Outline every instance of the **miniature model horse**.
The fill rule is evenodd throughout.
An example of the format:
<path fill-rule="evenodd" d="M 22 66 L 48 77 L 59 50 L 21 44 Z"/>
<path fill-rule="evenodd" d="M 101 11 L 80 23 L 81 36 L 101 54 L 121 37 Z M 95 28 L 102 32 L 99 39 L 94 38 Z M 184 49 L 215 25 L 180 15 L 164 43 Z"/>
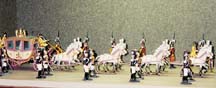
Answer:
<path fill-rule="evenodd" d="M 100 65 L 103 65 L 104 67 L 104 69 L 106 72 L 105 68 L 107 63 L 112 63 L 114 73 L 116 71 L 117 65 L 119 65 L 121 62 L 120 56 L 121 58 L 121 56 L 126 54 L 127 52 L 124 47 L 123 49 L 122 46 L 116 45 L 113 49 L 111 53 L 112 54 L 106 54 L 98 55 L 100 56 L 96 57 L 97 67 L 99 71 L 100 69 Z"/>
<path fill-rule="evenodd" d="M 57 65 L 60 65 L 61 62 L 68 62 L 68 65 L 72 64 L 70 63 L 75 64 L 75 63 L 80 61 L 77 59 L 77 55 L 80 53 L 81 49 L 81 47 L 79 47 L 75 44 L 77 43 L 71 43 L 67 48 L 65 52 L 63 53 L 58 54 L 53 56 L 52 60 L 53 60 L 55 64 L 57 61 Z"/>
<path fill-rule="evenodd" d="M 207 58 L 212 58 L 213 57 L 213 53 L 210 51 L 209 51 L 207 47 L 209 46 L 205 45 L 206 46 L 202 47 L 195 58 L 190 58 L 192 66 L 193 65 L 198 65 L 200 68 L 199 74 L 202 78 L 203 76 L 203 70 L 205 69 L 207 72 L 207 68 L 208 69 L 206 65 L 207 65 L 206 60 L 207 62 Z"/>
<path fill-rule="evenodd" d="M 160 47 L 156 49 L 156 50 L 153 55 L 148 55 L 141 57 L 142 61 L 142 62 L 141 66 L 144 67 L 145 71 L 147 67 L 151 64 L 155 64 L 156 66 L 156 74 L 158 74 L 160 69 L 159 68 L 160 66 L 163 62 L 164 58 L 168 57 L 170 54 L 169 50 L 165 42 L 165 40 L 161 46 L 160 44 Z"/>

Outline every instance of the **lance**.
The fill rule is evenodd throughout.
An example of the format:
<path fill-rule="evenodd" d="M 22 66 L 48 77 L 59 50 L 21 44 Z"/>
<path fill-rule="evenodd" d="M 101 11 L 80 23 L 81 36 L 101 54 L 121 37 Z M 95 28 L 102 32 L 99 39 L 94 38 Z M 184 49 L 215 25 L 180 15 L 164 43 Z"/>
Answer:
<path fill-rule="evenodd" d="M 146 42 L 145 33 L 143 31 L 142 37 L 145 41 L 143 42 Z"/>
<path fill-rule="evenodd" d="M 202 37 L 202 39 L 205 40 L 205 34 L 203 32 Z"/>
<path fill-rule="evenodd" d="M 175 31 L 173 35 L 173 40 L 175 40 Z"/>

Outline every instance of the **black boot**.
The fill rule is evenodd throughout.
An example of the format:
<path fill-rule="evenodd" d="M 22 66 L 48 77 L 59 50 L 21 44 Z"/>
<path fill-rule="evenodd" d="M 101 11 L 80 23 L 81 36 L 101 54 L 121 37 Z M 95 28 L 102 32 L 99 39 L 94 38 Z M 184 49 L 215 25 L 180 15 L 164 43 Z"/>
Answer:
<path fill-rule="evenodd" d="M 47 74 L 47 76 L 51 76 L 54 75 L 49 72 L 51 72 L 51 68 L 49 67 L 48 67 L 46 76 Z"/>
<path fill-rule="evenodd" d="M 2 72 L 4 73 L 8 73 L 7 67 L 3 66 L 5 67 L 2 67 Z"/>
<path fill-rule="evenodd" d="M 38 71 L 38 76 L 35 78 L 39 79 L 42 78 L 41 73 L 41 71 Z"/>
<path fill-rule="evenodd" d="M 87 76 L 88 81 L 89 80 L 93 80 L 90 78 L 90 73 L 88 71 Z"/>
<path fill-rule="evenodd" d="M 46 78 L 45 71 L 47 69 L 43 69 L 41 72 L 41 74 L 42 78 Z"/>
<path fill-rule="evenodd" d="M 138 71 L 138 74 L 139 78 L 143 80 L 145 78 L 142 76 L 142 72 L 140 71 Z"/>
<path fill-rule="evenodd" d="M 131 76 L 129 82 L 132 82 L 134 80 L 133 75 L 131 72 Z"/>
<path fill-rule="evenodd" d="M 193 84 L 188 81 L 188 77 L 187 76 L 183 76 L 182 79 L 182 80 L 181 84 L 186 85 L 188 85 Z"/>

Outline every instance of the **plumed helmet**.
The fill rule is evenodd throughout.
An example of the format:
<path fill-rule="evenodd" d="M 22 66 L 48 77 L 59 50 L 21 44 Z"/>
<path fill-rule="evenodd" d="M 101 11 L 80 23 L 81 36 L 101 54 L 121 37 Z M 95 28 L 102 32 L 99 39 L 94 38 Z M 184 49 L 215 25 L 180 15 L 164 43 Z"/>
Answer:
<path fill-rule="evenodd" d="M 77 41 L 81 41 L 81 38 L 79 37 L 77 37 Z"/>
<path fill-rule="evenodd" d="M 211 45 L 211 41 L 210 40 L 206 40 L 206 44 L 209 45 Z"/>
<path fill-rule="evenodd" d="M 145 39 L 141 39 L 140 44 L 141 44 L 145 43 Z"/>
<path fill-rule="evenodd" d="M 75 42 L 78 40 L 76 38 L 72 40 Z"/>

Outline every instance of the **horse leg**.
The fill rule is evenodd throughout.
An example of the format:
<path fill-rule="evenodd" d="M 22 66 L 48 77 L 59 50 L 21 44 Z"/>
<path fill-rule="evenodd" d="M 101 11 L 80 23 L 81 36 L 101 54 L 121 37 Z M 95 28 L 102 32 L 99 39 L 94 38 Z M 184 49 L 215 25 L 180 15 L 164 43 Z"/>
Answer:
<path fill-rule="evenodd" d="M 150 68 L 150 64 L 147 64 L 147 67 L 150 73 L 152 73 L 152 72 Z"/>
<path fill-rule="evenodd" d="M 107 71 L 109 71 L 108 64 L 107 62 L 105 66 L 105 67 Z"/>
<path fill-rule="evenodd" d="M 117 67 L 116 66 L 118 65 L 113 63 L 113 72 L 114 74 L 117 70 Z"/>
<path fill-rule="evenodd" d="M 103 68 L 104 72 L 107 72 L 106 67 L 106 63 L 103 63 Z"/>
<path fill-rule="evenodd" d="M 156 75 L 160 75 L 159 72 L 160 72 L 159 69 L 160 71 L 159 66 L 160 66 L 158 62 L 156 65 Z"/>

